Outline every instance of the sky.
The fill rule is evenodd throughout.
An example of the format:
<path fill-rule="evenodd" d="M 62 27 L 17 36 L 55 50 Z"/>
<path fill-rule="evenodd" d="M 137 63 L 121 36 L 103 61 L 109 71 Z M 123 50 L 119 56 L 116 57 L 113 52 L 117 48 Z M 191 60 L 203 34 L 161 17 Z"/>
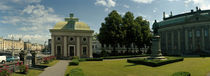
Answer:
<path fill-rule="evenodd" d="M 163 16 L 163 12 L 166 12 L 166 16 L 170 16 L 169 15 L 172 10 L 173 15 L 175 15 L 183 13 L 190 12 L 191 9 L 195 10 L 195 7 L 198 6 L 202 10 L 206 10 L 210 9 L 210 0 L 0 0 L 0 37 L 2 37 L 5 39 L 11 39 L 12 35 L 16 39 L 22 38 L 25 42 L 29 40 L 33 43 L 38 43 L 42 44 L 46 41 L 51 37 L 49 30 L 50 29 L 57 23 L 55 22 L 64 21 L 64 17 L 69 17 L 69 13 L 74 13 L 74 17 L 80 18 L 79 19 L 79 20 L 88 24 L 92 30 L 93 30 L 98 33 L 101 26 L 101 23 L 104 22 L 104 18 L 108 16 L 109 13 L 113 10 L 117 10 L 119 14 L 123 15 L 127 12 L 129 11 L 133 13 L 135 17 L 140 16 L 142 16 L 146 21 L 147 19 L 150 23 L 150 28 L 155 20 L 160 21 L 162 21 Z"/>

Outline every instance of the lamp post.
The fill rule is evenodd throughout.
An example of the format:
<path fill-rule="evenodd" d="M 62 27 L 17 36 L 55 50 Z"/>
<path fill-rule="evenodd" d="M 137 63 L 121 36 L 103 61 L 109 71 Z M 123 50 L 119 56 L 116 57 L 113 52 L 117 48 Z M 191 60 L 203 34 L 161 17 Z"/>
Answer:
<path fill-rule="evenodd" d="M 14 56 L 14 38 L 12 34 L 12 56 Z"/>

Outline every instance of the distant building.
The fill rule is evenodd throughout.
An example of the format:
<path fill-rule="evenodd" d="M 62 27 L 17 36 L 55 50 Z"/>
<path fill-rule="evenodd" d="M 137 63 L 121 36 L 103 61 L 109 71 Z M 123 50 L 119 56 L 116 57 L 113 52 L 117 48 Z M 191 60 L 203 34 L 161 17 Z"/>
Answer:
<path fill-rule="evenodd" d="M 50 29 L 51 37 L 52 41 L 51 48 L 52 52 L 50 52 L 58 58 L 63 58 L 68 57 L 68 58 L 73 56 L 84 57 L 92 57 L 92 36 L 94 31 L 90 29 L 90 28 L 87 24 L 83 22 L 79 22 L 79 19 L 72 16 L 74 15 L 72 14 L 71 13 L 69 18 L 65 18 L 65 21 L 59 22 L 53 27 L 55 28 Z"/>
<path fill-rule="evenodd" d="M 31 42 L 27 41 L 28 42 L 24 42 L 24 50 L 31 50 L 32 44 Z"/>
<path fill-rule="evenodd" d="M 24 49 L 24 41 L 21 39 L 17 40 L 7 39 L 3 39 L 3 51 L 8 51 L 12 52 L 12 50 L 15 50 L 13 51 L 17 53 Z"/>
<path fill-rule="evenodd" d="M 210 52 L 210 46 L 209 48 L 210 38 L 210 10 L 201 10 L 198 8 L 196 8 L 196 11 L 191 10 L 191 12 L 175 15 L 173 16 L 171 11 L 171 15 L 170 16 L 166 18 L 164 13 L 163 21 L 153 23 L 156 24 L 158 24 L 159 28 L 158 31 L 161 38 L 161 47 L 163 54 L 170 55 L 176 55 L 191 54 L 195 54 L 199 52 Z"/>
<path fill-rule="evenodd" d="M 51 48 L 52 40 L 50 39 L 48 39 L 48 47 L 47 48 L 50 53 L 51 53 Z"/>
<path fill-rule="evenodd" d="M 3 51 L 3 39 L 4 38 L 0 37 L 0 51 Z"/>

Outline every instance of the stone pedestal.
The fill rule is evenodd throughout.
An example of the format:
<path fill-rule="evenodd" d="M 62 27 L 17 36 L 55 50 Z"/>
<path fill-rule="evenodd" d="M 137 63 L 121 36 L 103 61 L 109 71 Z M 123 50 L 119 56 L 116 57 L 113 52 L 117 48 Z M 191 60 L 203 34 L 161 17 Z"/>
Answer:
<path fill-rule="evenodd" d="M 32 57 L 32 66 L 35 66 L 36 64 L 37 59 L 36 58 L 37 52 L 35 51 L 31 51 Z"/>
<path fill-rule="evenodd" d="M 167 59 L 163 56 L 162 56 L 160 42 L 160 36 L 159 35 L 155 35 L 154 37 L 153 35 L 152 41 L 152 45 L 151 52 L 152 50 L 151 55 L 148 59 L 159 59 L 163 60 Z"/>
<path fill-rule="evenodd" d="M 23 62 L 26 66 L 26 59 L 27 51 L 25 50 L 23 50 L 19 53 L 20 61 L 24 61 Z"/>

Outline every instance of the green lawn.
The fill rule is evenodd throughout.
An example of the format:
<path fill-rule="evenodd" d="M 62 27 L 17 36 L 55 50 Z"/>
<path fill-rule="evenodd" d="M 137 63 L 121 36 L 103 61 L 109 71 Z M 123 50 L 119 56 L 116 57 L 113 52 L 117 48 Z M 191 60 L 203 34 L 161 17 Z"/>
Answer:
<path fill-rule="evenodd" d="M 26 75 L 24 74 L 14 73 L 13 72 L 11 76 L 37 76 L 44 71 L 38 70 L 30 69 L 28 74 Z"/>
<path fill-rule="evenodd" d="M 210 74 L 210 57 L 205 57 L 207 58 L 198 57 L 200 58 L 185 58 L 184 61 L 173 63 L 157 67 L 153 67 L 142 65 L 135 65 L 131 63 L 127 63 L 126 61 L 127 61 L 126 59 L 120 60 L 112 60 L 96 61 L 92 61 L 80 62 L 79 66 L 68 66 L 68 69 L 66 70 L 66 74 L 73 68 L 79 67 L 80 68 L 84 71 L 85 75 L 86 76 L 171 76 L 174 72 L 183 71 L 191 72 L 192 76 L 206 76 L 209 71 Z"/>

